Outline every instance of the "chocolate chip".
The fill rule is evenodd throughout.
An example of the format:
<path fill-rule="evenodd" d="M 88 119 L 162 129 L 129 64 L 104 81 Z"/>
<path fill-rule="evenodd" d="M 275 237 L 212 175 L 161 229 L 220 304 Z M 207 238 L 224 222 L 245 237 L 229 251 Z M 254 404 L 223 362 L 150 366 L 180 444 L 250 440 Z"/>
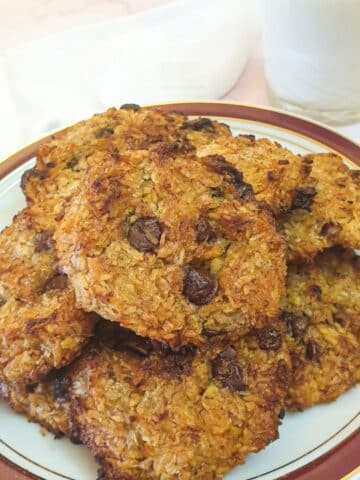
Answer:
<path fill-rule="evenodd" d="M 300 312 L 282 312 L 282 319 L 286 322 L 289 333 L 295 338 L 298 338 L 303 336 L 307 329 L 309 322 L 307 317 L 304 313 Z"/>
<path fill-rule="evenodd" d="M 50 250 L 53 248 L 53 242 L 52 233 L 49 231 L 43 231 L 38 233 L 35 237 L 35 252 L 37 253 Z"/>
<path fill-rule="evenodd" d="M 59 400 L 64 399 L 64 401 L 67 397 L 69 385 L 69 380 L 68 376 L 65 375 L 63 371 L 58 371 L 60 372 L 56 372 L 55 377 L 52 384 L 53 386 L 53 396 L 54 398 Z"/>
<path fill-rule="evenodd" d="M 109 127 L 105 127 L 101 128 L 95 132 L 95 137 L 98 138 L 105 138 L 109 137 L 114 134 L 114 129 Z"/>
<path fill-rule="evenodd" d="M 132 103 L 126 103 L 122 105 L 121 105 L 120 109 L 129 110 L 137 111 L 141 109 L 140 105 Z"/>
<path fill-rule="evenodd" d="M 67 275 L 59 271 L 55 271 L 46 281 L 41 290 L 41 293 L 45 293 L 51 290 L 63 290 L 67 288 L 68 284 L 68 280 Z"/>
<path fill-rule="evenodd" d="M 0 306 L 1 308 L 4 304 L 5 306 L 6 300 L 4 297 L 0 296 Z"/>
<path fill-rule="evenodd" d="M 256 139 L 255 135 L 251 134 L 240 134 L 237 136 L 246 138 L 252 141 L 253 143 Z"/>
<path fill-rule="evenodd" d="M 279 161 L 278 159 L 278 164 L 281 165 L 287 165 L 289 164 L 289 160 L 285 159 L 280 159 Z"/>
<path fill-rule="evenodd" d="M 322 227 L 320 231 L 320 235 L 323 236 L 336 236 L 341 230 L 342 229 L 340 225 L 336 223 L 332 222 L 326 222 Z"/>
<path fill-rule="evenodd" d="M 242 369 L 240 367 L 237 362 L 236 355 L 235 351 L 230 347 L 225 348 L 227 349 L 220 353 L 212 360 L 211 364 L 211 368 L 212 376 L 220 381 L 223 387 L 228 388 L 233 391 L 242 392 L 247 388 L 244 381 Z"/>
<path fill-rule="evenodd" d="M 174 142 L 168 143 L 161 142 L 152 147 L 151 151 L 156 153 L 163 159 L 174 156 L 180 154 L 185 154 L 194 151 L 195 147 L 188 142 L 184 141 L 178 141 L 180 140 Z"/>
<path fill-rule="evenodd" d="M 129 242 L 133 247 L 139 251 L 144 252 L 154 252 L 159 245 L 162 232 L 162 228 L 157 218 L 158 217 L 142 217 L 137 219 L 134 223 L 130 225 L 127 237 Z"/>
<path fill-rule="evenodd" d="M 192 303 L 196 305 L 204 305 L 209 303 L 217 293 L 218 287 L 217 281 L 213 278 L 209 272 L 202 268 L 190 264 L 185 266 L 185 270 L 183 288 L 183 295 Z"/>
<path fill-rule="evenodd" d="M 321 297 L 322 291 L 320 286 L 316 285 L 310 285 L 308 288 L 309 292 L 313 295 L 319 300 L 321 299 Z"/>
<path fill-rule="evenodd" d="M 257 331 L 257 338 L 258 344 L 260 349 L 265 350 L 269 350 L 275 351 L 279 350 L 282 344 L 282 340 L 280 332 L 276 329 L 272 327 L 266 327 Z"/>
<path fill-rule="evenodd" d="M 49 168 L 50 168 L 50 169 L 55 167 L 55 163 L 53 162 L 48 162 L 47 164 L 46 162 L 46 167 Z"/>
<path fill-rule="evenodd" d="M 44 180 L 46 176 L 44 172 L 37 170 L 34 166 L 34 168 L 28 170 L 24 172 L 21 178 L 21 182 L 20 185 L 22 190 L 25 191 L 26 185 L 28 181 L 32 178 L 37 178 L 40 180 Z"/>
<path fill-rule="evenodd" d="M 207 241 L 212 241 L 215 237 L 215 235 L 208 220 L 204 217 L 200 217 L 198 222 L 196 226 L 196 239 L 197 243 L 201 243 Z"/>
<path fill-rule="evenodd" d="M 208 118 L 202 117 L 191 120 L 185 121 L 181 128 L 189 128 L 197 131 L 205 129 L 213 129 L 214 125 L 212 121 Z"/>
<path fill-rule="evenodd" d="M 82 441 L 80 437 L 80 433 L 79 432 L 75 432 L 75 429 L 72 425 L 73 430 L 71 432 L 69 437 L 68 438 L 71 442 L 72 443 L 76 445 L 81 445 L 82 443 Z"/>
<path fill-rule="evenodd" d="M 224 179 L 232 183 L 237 190 L 240 198 L 245 199 L 250 199 L 254 198 L 254 194 L 253 189 L 251 185 L 243 181 L 243 174 L 238 170 L 231 164 L 225 160 L 224 156 L 215 154 L 204 157 L 203 161 L 209 168 L 218 173 L 224 175 Z"/>
<path fill-rule="evenodd" d="M 298 188 L 296 189 L 296 193 L 292 206 L 293 209 L 304 209 L 310 211 L 313 200 L 317 193 L 316 189 L 312 187 L 307 187 L 309 188 Z"/>
<path fill-rule="evenodd" d="M 286 411 L 285 408 L 282 408 L 279 413 L 278 416 L 279 419 L 283 419 L 285 416 Z"/>
<path fill-rule="evenodd" d="M 54 220 L 57 222 L 61 221 L 64 217 L 65 213 L 65 209 L 63 208 L 55 215 Z"/>
<path fill-rule="evenodd" d="M 233 165 L 226 161 L 226 159 L 221 155 L 216 154 L 207 156 L 204 160 L 209 167 L 213 170 L 217 172 L 225 175 L 229 175 L 232 182 L 236 185 L 241 185 L 243 181 L 243 176 L 242 172 L 238 171 Z"/>
<path fill-rule="evenodd" d="M 79 160 L 77 158 L 73 157 L 66 163 L 66 168 L 73 170 L 73 169 L 79 162 Z"/>
<path fill-rule="evenodd" d="M 321 355 L 321 351 L 319 346 L 318 345 L 315 341 L 308 341 L 305 346 L 305 354 L 307 359 L 311 361 L 319 361 Z"/>

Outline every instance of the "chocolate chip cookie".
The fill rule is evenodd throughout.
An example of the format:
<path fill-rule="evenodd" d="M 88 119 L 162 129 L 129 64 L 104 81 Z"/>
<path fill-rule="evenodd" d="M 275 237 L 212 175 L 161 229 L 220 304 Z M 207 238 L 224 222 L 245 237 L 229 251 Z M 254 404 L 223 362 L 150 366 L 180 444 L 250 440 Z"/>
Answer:
<path fill-rule="evenodd" d="M 277 431 L 283 411 L 284 394 L 289 382 L 290 368 L 289 358 L 282 340 L 281 325 L 275 325 L 230 344 L 217 345 L 210 349 L 200 350 L 187 346 L 174 353 L 163 345 L 131 335 L 128 341 L 123 330 L 118 341 L 114 328 L 110 335 L 112 347 L 102 345 L 94 348 L 82 358 L 72 377 L 70 392 L 72 420 L 82 442 L 87 445 L 102 467 L 101 479 L 160 479 L 164 480 L 221 479 L 228 470 L 243 462 L 248 453 L 257 452 L 277 437 Z"/>
<path fill-rule="evenodd" d="M 268 325 L 279 315 L 279 300 L 284 288 L 285 270 L 285 247 L 282 237 L 277 233 L 272 215 L 266 206 L 255 201 L 252 186 L 244 181 L 243 174 L 218 154 L 199 159 L 193 146 L 188 141 L 169 143 L 158 143 L 148 150 L 129 151 L 118 158 L 111 148 L 96 152 L 90 159 L 78 192 L 73 198 L 54 236 L 61 266 L 68 275 L 76 293 L 78 305 L 87 311 L 93 311 L 130 329 L 141 335 L 168 342 L 175 348 L 187 343 L 203 344 L 209 336 L 220 335 L 237 338 L 252 329 Z"/>
<path fill-rule="evenodd" d="M 7 382 L 32 383 L 37 382 L 51 370 L 66 365 L 76 356 L 92 334 L 95 315 L 89 315 L 76 308 L 74 294 L 68 282 L 67 276 L 59 269 L 54 249 L 51 231 L 46 229 L 47 223 L 45 217 L 40 218 L 35 215 L 33 209 L 29 207 L 18 214 L 11 225 L 0 234 L 0 380 Z"/>
<path fill-rule="evenodd" d="M 70 437 L 72 436 L 68 397 L 67 394 L 67 371 L 63 369 L 52 371 L 43 381 L 37 384 L 25 386 L 20 384 L 12 383 L 0 383 L 0 397 L 8 401 L 13 410 L 18 413 L 25 414 L 29 420 L 38 423 L 52 433 L 57 437 L 66 436 Z"/>
<path fill-rule="evenodd" d="M 349 169 L 339 155 L 328 153 L 307 155 L 304 160 L 311 168 L 311 176 L 303 186 L 299 187 L 297 195 L 290 212 L 284 216 L 280 223 L 288 245 L 288 257 L 290 261 L 305 262 L 312 261 L 318 252 L 335 245 L 357 249 L 360 248 L 360 178 L 359 171 Z"/>
<path fill-rule="evenodd" d="M 287 281 L 287 292 L 282 318 L 288 330 L 286 338 L 291 355 L 294 372 L 293 381 L 289 389 L 287 404 L 290 409 L 302 409 L 318 403 L 331 401 L 360 381 L 360 279 L 359 258 L 353 252 L 334 248 L 325 251 L 317 256 L 313 265 L 289 265 Z"/>

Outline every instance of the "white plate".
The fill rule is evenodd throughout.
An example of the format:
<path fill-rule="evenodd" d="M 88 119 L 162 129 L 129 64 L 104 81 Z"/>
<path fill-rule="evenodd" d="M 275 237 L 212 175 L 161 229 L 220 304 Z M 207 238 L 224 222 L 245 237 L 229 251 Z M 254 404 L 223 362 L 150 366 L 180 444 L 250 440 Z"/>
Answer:
<path fill-rule="evenodd" d="M 262 452 L 249 456 L 246 464 L 235 469 L 226 476 L 226 480 L 274 479 L 289 473 L 310 462 L 332 449 L 360 428 L 360 385 L 340 397 L 336 402 L 311 408 L 302 413 L 287 414 L 280 429 L 280 439 L 272 443 Z M 39 426 L 28 422 L 25 418 L 12 412 L 5 403 L 0 401 L 0 455 L 30 473 L 47 480 L 96 480 L 97 467 L 85 447 L 73 445 L 68 439 L 55 440 L 51 434 L 41 435 Z M 250 133 L 260 136 L 266 136 L 279 142 L 297 153 L 324 151 L 327 147 L 312 139 L 295 132 L 257 121 L 229 118 L 222 119 L 230 125 L 234 133 Z M 34 164 L 32 159 L 9 174 L 0 181 L 0 228 L 10 223 L 13 215 L 26 204 L 20 188 L 20 179 L 23 172 Z"/>

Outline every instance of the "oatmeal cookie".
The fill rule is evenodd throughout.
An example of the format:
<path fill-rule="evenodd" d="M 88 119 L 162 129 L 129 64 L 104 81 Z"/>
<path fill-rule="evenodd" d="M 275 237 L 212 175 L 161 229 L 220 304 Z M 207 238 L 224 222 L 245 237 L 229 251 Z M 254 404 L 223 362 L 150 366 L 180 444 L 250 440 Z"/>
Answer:
<path fill-rule="evenodd" d="M 176 113 L 167 113 L 157 109 L 141 108 L 136 105 L 128 104 L 119 109 L 112 108 L 87 120 L 82 121 L 64 131 L 52 140 L 41 146 L 38 152 L 35 167 L 25 172 L 22 181 L 22 188 L 29 203 L 36 203 L 43 200 L 52 201 L 54 214 L 61 215 L 62 202 L 73 193 L 87 163 L 86 159 L 102 146 L 109 144 L 115 153 L 120 156 L 124 151 L 147 149 L 150 145 L 162 141 L 172 142 L 179 140 L 184 140 L 196 146 L 201 145 L 220 135 L 231 135 L 229 127 L 206 118 L 199 118 L 191 120 L 184 115 Z"/>
<path fill-rule="evenodd" d="M 199 159 L 194 149 L 186 142 L 170 144 L 158 144 L 148 151 L 126 152 L 121 157 L 121 162 L 110 150 L 94 153 L 79 190 L 70 203 L 69 207 L 54 236 L 62 267 L 68 275 L 75 290 L 79 307 L 96 312 L 105 318 L 115 321 L 141 335 L 169 342 L 174 348 L 189 342 L 196 344 L 202 343 L 208 335 L 225 334 L 232 337 L 239 337 L 255 327 L 259 328 L 270 323 L 279 314 L 279 300 L 285 285 L 285 246 L 282 238 L 276 231 L 273 218 L 267 207 L 254 201 L 252 187 L 243 181 L 242 173 L 218 154 Z"/>
<path fill-rule="evenodd" d="M 67 395 L 67 370 L 61 369 L 54 371 L 38 384 L 26 386 L 13 383 L 0 383 L 0 396 L 9 402 L 10 406 L 18 413 L 25 414 L 29 420 L 38 423 L 52 433 L 57 437 L 65 436 L 72 437 L 70 420 L 69 403 Z"/>
<path fill-rule="evenodd" d="M 334 321 L 350 330 L 360 338 L 360 258 L 353 251 L 334 247 L 316 255 L 314 264 L 306 265 L 290 265 L 287 280 L 287 296 L 286 301 L 287 309 L 293 312 L 301 311 L 311 319 L 311 323 L 319 323 L 323 321 Z"/>
<path fill-rule="evenodd" d="M 283 402 L 290 375 L 290 362 L 282 341 L 281 327 L 274 325 L 231 344 L 217 345 L 210 349 L 198 350 L 187 345 L 175 353 L 132 334 L 128 343 L 123 333 L 117 342 L 112 332 L 113 348 L 102 346 L 95 348 L 82 358 L 71 378 L 70 396 L 71 400 L 71 417 L 81 441 L 88 446 L 102 467 L 102 479 L 170 480 L 221 479 L 226 472 L 244 461 L 246 454 L 260 450 L 277 437 L 277 431 L 283 411 Z"/>
<path fill-rule="evenodd" d="M 287 400 L 287 408 L 294 410 L 302 410 L 315 404 L 332 401 L 360 381 L 360 346 L 359 339 L 349 330 L 335 322 L 322 322 L 315 324 L 308 324 L 305 332 L 295 338 L 289 335 L 287 341 L 291 356 L 293 368 L 293 380 L 289 388 Z M 301 313 L 288 315 L 286 320 L 295 323 L 304 322 Z"/>
<path fill-rule="evenodd" d="M 15 217 L 13 223 L 0 234 L 0 380 L 27 383 L 35 383 L 52 369 L 64 366 L 76 356 L 92 334 L 94 316 L 77 309 L 75 303 L 75 295 L 68 283 L 67 276 L 58 268 L 51 231 L 43 228 L 47 220 L 36 217 L 31 208 L 27 208 Z"/>
<path fill-rule="evenodd" d="M 290 387 L 287 402 L 289 409 L 302 409 L 318 403 L 332 401 L 360 380 L 360 279 L 359 258 L 351 252 L 334 248 L 325 251 L 317 256 L 313 265 L 289 265 L 287 282 L 287 293 L 282 316 L 288 330 L 286 338 L 291 354 L 294 372 L 293 382 Z"/>
<path fill-rule="evenodd" d="M 224 156 L 226 160 L 232 164 L 243 173 L 245 181 L 252 185 L 257 200 L 266 202 L 274 213 L 278 214 L 288 210 L 294 202 L 297 187 L 303 182 L 310 172 L 311 166 L 300 157 L 295 155 L 277 143 L 265 138 L 256 139 L 253 135 L 240 135 L 236 137 L 221 136 L 198 149 L 199 155 L 219 154 Z"/>
<path fill-rule="evenodd" d="M 26 208 L 15 216 L 12 223 L 1 232 L 0 237 L 0 297 L 13 297 L 24 302 L 32 301 L 36 298 L 54 269 L 56 261 L 52 236 L 53 226 L 51 220 L 40 211 L 35 211 L 35 208 Z"/>
<path fill-rule="evenodd" d="M 293 205 L 292 211 L 285 215 L 281 222 L 281 227 L 287 242 L 289 260 L 300 262 L 306 261 L 311 262 L 314 258 L 316 253 L 335 245 L 357 249 L 360 248 L 360 178 L 359 171 L 351 170 L 343 163 L 343 159 L 338 155 L 329 153 L 306 155 L 305 160 L 312 169 L 311 176 L 302 188 L 298 188 L 298 196 Z"/>

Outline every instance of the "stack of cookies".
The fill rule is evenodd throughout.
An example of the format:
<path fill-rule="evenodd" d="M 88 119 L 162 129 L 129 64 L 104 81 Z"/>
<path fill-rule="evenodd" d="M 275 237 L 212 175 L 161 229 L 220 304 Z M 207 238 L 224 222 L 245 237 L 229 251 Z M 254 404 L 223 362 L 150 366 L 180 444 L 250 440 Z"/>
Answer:
<path fill-rule="evenodd" d="M 278 436 L 278 428 L 286 410 L 297 410 L 333 400 L 360 380 L 360 262 L 353 250 L 360 248 L 360 176 L 334 154 L 295 155 L 276 142 L 247 135 L 233 136 L 228 126 L 206 118 L 190 119 L 183 115 L 128 104 L 118 109 L 111 109 L 67 129 L 39 149 L 35 167 L 23 175 L 22 186 L 28 205 L 0 235 L 0 394 L 15 409 L 57 434 L 87 445 L 101 466 L 98 477 L 105 480 L 216 480 L 245 460 L 247 454 L 263 449 Z"/>

